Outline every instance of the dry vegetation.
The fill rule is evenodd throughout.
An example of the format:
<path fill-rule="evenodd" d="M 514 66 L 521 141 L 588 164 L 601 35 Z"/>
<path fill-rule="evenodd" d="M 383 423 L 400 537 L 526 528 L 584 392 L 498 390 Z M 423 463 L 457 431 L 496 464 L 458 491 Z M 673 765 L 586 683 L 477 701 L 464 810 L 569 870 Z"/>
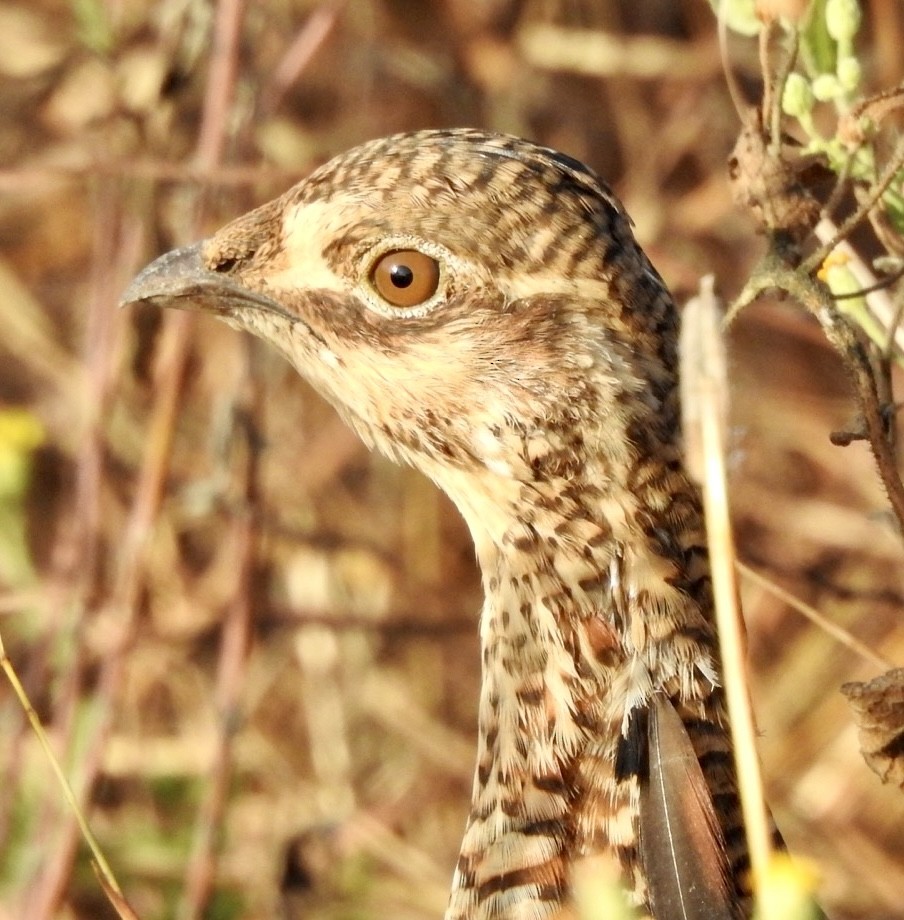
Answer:
<path fill-rule="evenodd" d="M 206 317 L 115 312 L 118 295 L 138 266 L 165 248 L 194 239 L 283 189 L 329 155 L 367 137 L 427 126 L 476 124 L 536 138 L 586 160 L 610 179 L 634 216 L 638 235 L 676 294 L 683 297 L 710 271 L 728 296 L 738 292 L 763 245 L 747 213 L 733 205 L 724 167 L 739 121 L 725 88 L 713 16 L 702 0 L 456 0 L 240 1 L 24 0 L 0 6 L 0 625 L 7 652 L 47 728 L 131 904 L 141 918 L 432 918 L 441 914 L 466 810 L 475 726 L 479 589 L 470 541 L 453 507 L 421 478 L 370 455 L 279 357 Z M 731 335 L 732 503 L 741 558 L 893 662 L 904 663 L 904 554 L 866 445 L 832 446 L 829 433 L 858 424 L 847 375 L 814 321 L 791 303 L 759 303 L 742 314 Z M 861 920 L 904 917 L 904 796 L 866 769 L 841 683 L 872 678 L 882 669 L 832 639 L 756 582 L 743 581 L 762 755 L 771 806 L 792 849 L 819 864 L 822 902 L 834 917 Z M 6 681 L 0 683 L 0 918 L 113 917 L 46 761 Z M 861 40 L 868 84 L 892 87 L 904 77 L 904 14 L 897 0 L 871 0 Z M 753 100 L 760 92 L 756 43 L 734 36 L 728 46 L 741 83 Z M 551 25 L 593 31 L 609 45 L 584 49 L 582 35 L 541 31 Z"/>

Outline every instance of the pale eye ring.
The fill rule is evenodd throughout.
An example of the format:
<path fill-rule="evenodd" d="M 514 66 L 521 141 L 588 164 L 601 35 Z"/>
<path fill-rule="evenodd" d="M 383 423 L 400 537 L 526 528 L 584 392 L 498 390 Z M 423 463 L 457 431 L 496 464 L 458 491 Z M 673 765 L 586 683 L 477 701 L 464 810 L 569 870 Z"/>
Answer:
<path fill-rule="evenodd" d="M 374 289 L 384 301 L 395 307 L 402 308 L 416 307 L 430 300 L 437 292 L 440 281 L 440 266 L 438 261 L 431 256 L 414 249 L 400 249 L 386 252 L 377 259 L 370 273 L 370 279 Z"/>

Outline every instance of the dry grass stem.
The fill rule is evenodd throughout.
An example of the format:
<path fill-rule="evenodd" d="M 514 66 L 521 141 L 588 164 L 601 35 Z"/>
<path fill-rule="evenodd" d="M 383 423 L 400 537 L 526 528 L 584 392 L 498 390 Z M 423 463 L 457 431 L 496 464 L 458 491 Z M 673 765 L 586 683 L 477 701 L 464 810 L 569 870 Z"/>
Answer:
<path fill-rule="evenodd" d="M 813 607 L 787 591 L 770 579 L 765 577 L 737 559 L 734 565 L 743 576 L 769 592 L 800 613 L 816 626 L 871 664 L 881 669 L 888 669 L 896 666 L 890 659 L 878 653 L 855 637 L 851 632 L 833 622 Z"/>
<path fill-rule="evenodd" d="M 54 774 L 66 801 L 92 854 L 99 872 L 105 883 L 118 897 L 124 901 L 121 889 L 86 819 L 82 808 L 63 770 L 37 714 L 6 652 L 0 635 L 0 664 L 21 706 Z"/>
<path fill-rule="evenodd" d="M 725 362 L 718 306 L 710 277 L 701 284 L 701 292 L 685 306 L 682 329 L 684 394 L 694 408 L 688 409 L 698 430 L 692 437 L 699 445 L 703 471 L 702 484 L 719 641 L 741 801 L 745 823 L 755 890 L 765 880 L 771 856 L 771 835 L 756 743 L 756 729 L 750 697 L 746 648 L 734 569 L 736 557 L 728 507 L 728 491 L 725 464 Z"/>

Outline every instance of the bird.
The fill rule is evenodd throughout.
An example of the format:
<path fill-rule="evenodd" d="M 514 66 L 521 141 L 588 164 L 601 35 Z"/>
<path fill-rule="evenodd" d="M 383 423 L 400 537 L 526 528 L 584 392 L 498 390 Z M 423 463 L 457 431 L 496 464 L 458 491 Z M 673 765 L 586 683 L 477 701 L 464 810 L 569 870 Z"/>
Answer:
<path fill-rule="evenodd" d="M 577 917 L 575 876 L 580 866 L 611 865 L 636 915 L 654 920 L 735 920 L 751 915 L 749 867 L 725 702 L 700 494 L 685 468 L 681 442 L 677 344 L 680 314 L 666 286 L 635 238 L 628 213 L 601 176 L 570 155 L 512 136 L 463 128 L 427 130 L 369 141 L 331 159 L 281 196 L 234 220 L 206 239 L 161 255 L 135 277 L 121 301 L 204 311 L 275 346 L 332 405 L 369 447 L 423 472 L 455 502 L 473 537 L 484 595 L 479 624 L 482 669 L 474 788 L 444 920 L 545 920 Z"/>

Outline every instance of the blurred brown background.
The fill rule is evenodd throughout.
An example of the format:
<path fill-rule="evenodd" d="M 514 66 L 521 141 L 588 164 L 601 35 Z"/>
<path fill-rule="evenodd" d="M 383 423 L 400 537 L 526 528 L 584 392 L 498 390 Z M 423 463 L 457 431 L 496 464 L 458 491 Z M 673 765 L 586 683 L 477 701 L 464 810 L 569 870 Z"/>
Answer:
<path fill-rule="evenodd" d="M 346 1 L 26 0 L 0 5 L 0 625 L 7 652 L 47 727 L 126 893 L 141 918 L 439 918 L 467 809 L 475 738 L 479 588 L 470 540 L 453 507 L 419 476 L 370 455 L 278 356 L 207 317 L 116 311 L 117 298 L 138 266 L 165 249 L 198 237 L 283 190 L 333 153 L 372 136 L 431 126 L 476 125 L 529 136 L 585 160 L 610 179 L 635 219 L 638 236 L 680 299 L 709 271 L 726 297 L 737 293 L 762 244 L 729 197 L 724 164 L 739 127 L 721 72 L 714 16 L 703 0 L 350 0 Z M 832 447 L 829 433 L 856 425 L 846 376 L 813 322 L 792 305 L 758 304 L 741 317 L 731 336 L 732 499 L 741 558 L 899 665 L 904 661 L 904 560 L 866 446 Z M 745 583 L 745 603 L 769 801 L 793 851 L 812 857 L 821 872 L 821 900 L 834 917 L 862 920 L 904 917 L 904 797 L 865 768 L 840 684 L 880 672 L 754 584 Z M 111 918 L 62 795 L 5 679 L 0 682 L 0 918 Z M 898 0 L 869 0 L 861 54 L 872 86 L 890 86 L 904 77 L 904 10 Z M 752 99 L 759 93 L 755 43 L 733 36 L 731 58 Z"/>

